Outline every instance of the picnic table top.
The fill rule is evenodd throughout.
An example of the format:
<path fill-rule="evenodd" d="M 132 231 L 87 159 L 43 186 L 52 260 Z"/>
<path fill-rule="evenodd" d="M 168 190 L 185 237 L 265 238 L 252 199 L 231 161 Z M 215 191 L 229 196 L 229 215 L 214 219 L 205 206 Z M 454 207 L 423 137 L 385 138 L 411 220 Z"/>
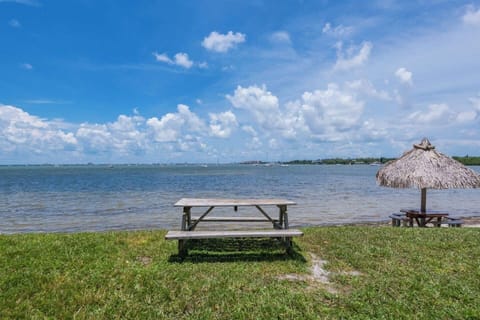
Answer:
<path fill-rule="evenodd" d="M 448 212 L 440 210 L 427 210 L 424 212 L 418 209 L 406 208 L 404 208 L 399 211 L 412 214 L 425 215 L 448 215 Z"/>
<path fill-rule="evenodd" d="M 182 198 L 173 205 L 176 207 L 208 207 L 215 206 L 213 207 L 228 206 L 257 206 L 264 205 L 295 205 L 296 203 L 292 201 L 284 199 L 234 199 L 212 198 Z"/>

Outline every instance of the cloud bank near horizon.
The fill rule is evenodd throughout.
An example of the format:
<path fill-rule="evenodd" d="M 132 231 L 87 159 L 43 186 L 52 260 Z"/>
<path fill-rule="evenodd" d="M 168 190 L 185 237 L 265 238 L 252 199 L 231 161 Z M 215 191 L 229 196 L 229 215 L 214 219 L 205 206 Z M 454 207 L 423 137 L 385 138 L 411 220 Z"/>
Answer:
<path fill-rule="evenodd" d="M 305 155 L 311 149 L 310 158 L 341 156 L 391 156 L 403 151 L 402 147 L 407 148 L 408 144 L 421 138 L 425 128 L 439 135 L 447 128 L 460 132 L 470 131 L 470 139 L 463 139 L 462 143 L 478 148 L 480 143 L 476 138 L 480 122 L 480 97 L 470 97 L 467 111 L 457 111 L 445 103 L 431 104 L 414 110 L 408 109 L 404 120 L 398 120 L 393 117 L 386 122 L 374 118 L 366 112 L 368 99 L 393 102 L 394 92 L 379 92 L 371 83 L 360 80 L 342 83 L 329 83 L 326 88 L 305 92 L 297 99 L 280 104 L 281 99 L 267 89 L 266 85 L 238 86 L 232 93 L 225 96 L 230 105 L 226 110 L 202 116 L 192 111 L 188 105 L 178 103 L 176 111 L 157 116 L 146 118 L 135 109 L 131 115 L 120 114 L 114 121 L 105 123 L 70 123 L 57 119 L 44 119 L 26 112 L 19 107 L 8 105 L 0 105 L 0 149 L 3 155 L 14 154 L 37 154 L 37 161 L 62 162 L 90 162 L 95 161 L 120 162 L 124 159 L 135 162 L 188 162 L 188 154 L 194 154 L 200 160 L 191 162 L 205 162 L 220 158 L 227 162 L 264 158 L 264 151 L 269 149 L 273 156 L 279 156 L 278 160 L 298 159 L 298 144 Z M 229 145 L 232 138 L 236 141 L 236 147 L 226 153 L 217 147 L 219 143 Z M 389 153 L 379 147 L 383 143 L 392 143 Z M 357 145 L 370 145 L 369 149 L 358 149 Z M 317 152 L 318 148 L 323 148 L 322 154 Z M 396 108 L 403 109 L 399 102 Z"/>

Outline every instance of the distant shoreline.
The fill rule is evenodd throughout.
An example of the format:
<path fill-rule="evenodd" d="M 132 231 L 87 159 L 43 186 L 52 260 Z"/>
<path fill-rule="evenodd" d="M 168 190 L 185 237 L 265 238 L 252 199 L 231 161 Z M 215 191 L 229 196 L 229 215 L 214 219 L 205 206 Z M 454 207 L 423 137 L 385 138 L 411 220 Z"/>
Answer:
<path fill-rule="evenodd" d="M 85 166 L 107 167 L 118 166 L 173 166 L 220 165 L 303 165 L 381 165 L 396 159 L 384 157 L 377 158 L 371 157 L 364 158 L 332 158 L 312 160 L 271 161 L 273 162 L 257 160 L 227 163 L 206 163 L 202 162 L 194 163 L 99 163 L 55 164 L 51 163 L 35 164 L 0 164 L 0 167 L 62 167 Z M 468 166 L 480 166 L 480 156 L 453 156 L 452 158 Z"/>
<path fill-rule="evenodd" d="M 384 157 L 377 158 L 371 157 L 364 158 L 332 158 L 312 160 L 308 160 L 272 161 L 254 160 L 237 162 L 223 163 L 191 162 L 193 163 L 130 163 L 72 163 L 56 164 L 52 163 L 12 164 L 0 164 L 0 167 L 34 167 L 38 166 L 47 167 L 70 167 L 74 166 L 97 167 L 128 166 L 174 166 L 219 165 L 301 165 L 381 165 L 396 159 Z M 467 166 L 480 166 L 480 156 L 462 156 L 464 157 L 453 156 L 452 158 Z"/>

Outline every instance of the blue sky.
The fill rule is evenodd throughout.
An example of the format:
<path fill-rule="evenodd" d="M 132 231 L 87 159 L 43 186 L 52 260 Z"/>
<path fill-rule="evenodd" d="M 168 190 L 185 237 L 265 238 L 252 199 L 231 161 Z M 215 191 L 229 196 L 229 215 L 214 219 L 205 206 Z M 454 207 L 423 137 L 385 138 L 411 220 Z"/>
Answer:
<path fill-rule="evenodd" d="M 0 0 L 0 164 L 31 163 L 121 163 L 232 162 L 250 160 L 271 160 L 314 159 L 331 157 L 398 156 L 426 136 L 442 152 L 453 155 L 480 155 L 480 1 L 260 1 L 96 1 Z"/>

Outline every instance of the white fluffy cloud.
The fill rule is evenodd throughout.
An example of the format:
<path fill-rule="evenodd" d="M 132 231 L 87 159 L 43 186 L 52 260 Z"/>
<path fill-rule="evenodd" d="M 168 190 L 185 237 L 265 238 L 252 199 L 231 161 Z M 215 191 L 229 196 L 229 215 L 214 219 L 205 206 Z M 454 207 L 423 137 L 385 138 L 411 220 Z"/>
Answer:
<path fill-rule="evenodd" d="M 84 148 L 85 153 L 93 153 L 104 152 L 110 149 L 111 144 L 112 145 L 114 137 L 112 135 L 109 131 L 107 125 L 103 124 L 91 124 L 85 123 L 80 125 L 79 129 L 77 130 L 76 135 L 79 140 L 83 142 Z"/>
<path fill-rule="evenodd" d="M 243 127 L 242 125 L 242 130 L 247 133 L 254 137 L 258 136 L 256 131 L 252 126 L 248 125 L 244 125 Z"/>
<path fill-rule="evenodd" d="M 199 150 L 205 147 L 200 138 L 208 133 L 208 129 L 203 121 L 185 105 L 179 104 L 175 113 L 167 113 L 160 118 L 154 117 L 148 119 L 142 118 L 136 111 L 134 116 L 130 116 L 120 115 L 115 122 L 104 124 L 91 124 L 85 123 L 80 125 L 75 135 L 81 143 L 82 152 L 89 154 L 109 153 L 128 156 L 129 155 L 140 155 L 153 150 L 160 146 L 164 149 L 170 152 L 182 152 L 190 150 Z"/>
<path fill-rule="evenodd" d="M 193 63 L 189 58 L 188 54 L 184 53 L 178 53 L 174 55 L 175 63 L 175 64 L 183 67 L 188 69 L 192 67 Z"/>
<path fill-rule="evenodd" d="M 480 8 L 478 9 L 476 9 L 473 5 L 469 5 L 471 6 L 468 6 L 465 14 L 463 15 L 462 19 L 465 24 L 470 25 L 476 26 L 480 26 Z"/>
<path fill-rule="evenodd" d="M 291 39 L 289 33 L 285 31 L 276 31 L 278 32 L 274 32 L 270 37 L 270 39 L 272 42 L 279 43 L 291 44 Z"/>
<path fill-rule="evenodd" d="M 245 88 L 239 85 L 236 89 L 233 96 L 227 95 L 226 97 L 232 104 L 235 108 L 244 109 L 251 113 L 259 124 L 266 128 L 273 128 L 278 126 L 283 122 L 281 113 L 279 107 L 279 102 L 277 97 L 267 90 L 264 84 L 261 88 L 255 85 Z"/>
<path fill-rule="evenodd" d="M 9 154 L 30 154 L 30 161 L 37 155 L 42 159 L 50 159 L 54 161 L 62 161 L 62 155 L 69 162 L 93 157 L 99 161 L 116 157 L 119 161 L 161 149 L 172 152 L 181 152 L 189 150 L 196 150 L 200 152 L 208 147 L 201 139 L 208 136 L 224 138 L 229 136 L 234 128 L 238 125 L 235 116 L 232 112 L 227 112 L 211 115 L 211 127 L 207 126 L 204 121 L 191 111 L 187 105 L 178 104 L 177 112 L 164 114 L 160 119 L 156 117 L 145 119 L 134 109 L 134 116 L 119 115 L 115 122 L 70 124 L 57 120 L 46 120 L 32 115 L 15 106 L 0 105 L 0 154 L 5 158 Z"/>
<path fill-rule="evenodd" d="M 115 122 L 103 124 L 97 124 L 81 123 L 75 135 L 80 143 L 80 147 L 84 153 L 88 154 L 109 153 L 110 152 L 121 155 L 129 155 L 143 153 L 147 148 L 146 134 L 144 128 L 144 118 L 138 115 L 132 116 L 120 115 Z"/>
<path fill-rule="evenodd" d="M 156 52 L 153 53 L 153 54 L 156 60 L 160 62 L 164 62 L 170 64 L 174 64 L 174 61 L 168 57 L 169 56 L 165 53 L 160 54 Z"/>
<path fill-rule="evenodd" d="M 364 102 L 358 101 L 354 95 L 343 91 L 334 83 L 328 85 L 327 90 L 316 90 L 313 92 L 305 92 L 302 96 L 302 101 L 301 110 L 303 118 L 308 127 L 311 132 L 317 135 L 322 139 L 334 139 L 335 134 L 339 132 L 344 132 L 359 126 L 364 107 Z"/>
<path fill-rule="evenodd" d="M 227 95 L 227 99 L 231 102 L 234 107 L 244 109 L 249 109 L 254 111 L 261 110 L 272 111 L 276 111 L 279 106 L 279 102 L 277 97 L 273 95 L 270 91 L 267 91 L 266 86 L 259 87 L 255 85 L 245 88 L 241 86 L 237 86 L 233 96 Z"/>
<path fill-rule="evenodd" d="M 337 60 L 334 66 L 334 70 L 348 70 L 353 68 L 358 67 L 366 63 L 369 58 L 373 45 L 369 42 L 364 42 L 359 48 L 352 46 L 345 50 L 343 48 L 343 43 L 339 41 L 336 45 L 337 51 Z"/>
<path fill-rule="evenodd" d="M 479 113 L 480 111 L 480 94 L 476 97 L 470 98 L 469 100 L 475 110 L 476 109 Z"/>
<path fill-rule="evenodd" d="M 326 23 L 322 29 L 322 33 L 339 38 L 346 37 L 352 34 L 353 30 L 353 27 L 348 26 L 344 26 L 341 24 L 335 27 L 332 27 L 331 23 Z"/>
<path fill-rule="evenodd" d="M 352 81 L 348 81 L 345 83 L 347 88 L 353 91 L 372 97 L 382 100 L 386 100 L 387 101 L 392 100 L 392 99 L 389 93 L 385 91 L 381 90 L 377 90 L 374 86 L 369 80 L 363 79 L 360 79 Z"/>
<path fill-rule="evenodd" d="M 413 83 L 412 78 L 413 74 L 405 68 L 403 67 L 400 68 L 395 71 L 395 75 L 400 81 L 400 82 L 405 84 L 412 85 Z"/>
<path fill-rule="evenodd" d="M 263 144 L 258 136 L 257 132 L 252 126 L 248 125 L 244 125 L 243 127 L 242 125 L 242 130 L 246 133 L 251 136 L 250 140 L 246 143 L 247 148 L 250 150 L 256 150 L 262 147 Z"/>
<path fill-rule="evenodd" d="M 156 117 L 151 118 L 147 121 L 147 125 L 153 129 L 155 141 L 160 142 L 171 142 L 175 141 L 179 138 L 180 134 L 180 128 L 184 123 L 184 119 L 178 115 L 172 113 L 168 113 L 160 119 Z"/>
<path fill-rule="evenodd" d="M 236 127 L 238 127 L 238 123 L 236 117 L 234 113 L 230 111 L 225 112 L 216 114 L 211 113 L 209 114 L 210 118 L 210 125 L 211 135 L 220 138 L 228 138 Z"/>
<path fill-rule="evenodd" d="M 246 110 L 252 114 L 256 123 L 257 123 L 270 134 L 278 133 L 281 137 L 288 139 L 296 139 L 306 135 L 319 140 L 334 140 L 338 138 L 340 133 L 359 127 L 364 107 L 364 102 L 358 100 L 355 94 L 341 90 L 337 84 L 329 84 L 326 90 L 316 90 L 312 92 L 305 92 L 302 96 L 300 101 L 291 101 L 280 107 L 278 98 L 264 87 L 252 86 L 245 88 L 238 86 L 233 96 L 227 95 L 227 99 L 231 102 L 234 107 Z M 256 136 L 256 132 L 250 126 L 243 126 L 244 131 Z"/>
<path fill-rule="evenodd" d="M 380 122 L 370 118 L 364 121 L 363 122 L 360 129 L 355 135 L 351 136 L 353 138 L 352 140 L 368 142 L 376 141 L 380 141 L 387 138 L 389 134 L 389 130 L 385 127 L 385 123 L 381 121 Z"/>
<path fill-rule="evenodd" d="M 411 113 L 408 117 L 408 120 L 414 123 L 425 125 L 437 126 L 454 125 L 461 125 L 476 120 L 478 116 L 478 112 L 474 110 L 455 111 L 450 108 L 447 104 L 444 103 L 440 104 L 432 104 L 428 106 L 427 110 L 422 110 Z"/>
<path fill-rule="evenodd" d="M 205 124 L 195 113 L 191 112 L 187 105 L 179 104 L 177 107 L 177 113 L 167 113 L 161 118 L 154 117 L 147 120 L 146 125 L 152 130 L 155 141 L 160 142 L 175 142 L 186 132 L 196 132 L 198 133 L 205 132 Z"/>
<path fill-rule="evenodd" d="M 464 123 L 474 121 L 477 117 L 477 112 L 470 110 L 472 111 L 467 111 L 459 112 L 456 117 L 456 122 L 460 123 Z"/>
<path fill-rule="evenodd" d="M 253 116 L 253 120 L 268 134 L 279 134 L 285 138 L 290 139 L 294 138 L 301 129 L 301 122 L 298 118 L 300 115 L 297 108 L 288 104 L 283 108 L 280 107 L 278 98 L 269 91 L 264 84 L 260 87 L 254 85 L 246 88 L 239 86 L 236 89 L 233 96 L 227 95 L 227 99 L 231 102 L 234 107 L 245 110 Z"/>
<path fill-rule="evenodd" d="M 153 54 L 155 58 L 158 62 L 161 62 L 173 65 L 177 65 L 182 67 L 188 69 L 192 67 L 194 63 L 190 59 L 187 53 L 177 53 L 175 54 L 173 59 L 172 59 L 165 53 L 160 54 L 156 52 L 153 53 Z"/>
<path fill-rule="evenodd" d="M 55 123 L 49 122 L 28 113 L 17 107 L 6 105 L 0 105 L 0 139 L 2 148 L 6 151 L 13 151 L 17 149 L 29 150 L 35 153 L 47 152 L 49 151 L 67 149 L 72 147 L 77 144 L 77 140 L 72 132 L 66 132 L 60 128 Z"/>
<path fill-rule="evenodd" d="M 211 114 L 209 126 L 186 105 L 178 104 L 176 112 L 168 113 L 160 117 L 144 118 L 134 109 L 133 116 L 121 115 L 113 122 L 101 123 L 84 123 L 78 124 L 66 123 L 59 120 L 46 120 L 30 114 L 17 107 L 0 104 L 0 160 L 8 158 L 8 154 L 24 154 L 29 155 L 31 161 L 35 159 L 49 159 L 53 161 L 80 162 L 84 159 L 90 159 L 94 161 L 110 161 L 113 157 L 119 161 L 163 150 L 169 154 L 176 155 L 186 151 L 205 152 L 212 150 L 202 139 L 207 138 L 228 138 L 238 125 L 235 115 L 230 111 Z"/>
<path fill-rule="evenodd" d="M 246 41 L 246 35 L 238 32 L 234 33 L 230 31 L 226 34 L 221 34 L 215 31 L 212 31 L 209 36 L 205 37 L 202 42 L 202 46 L 208 50 L 211 51 L 224 53 L 233 48 L 237 45 Z"/>
<path fill-rule="evenodd" d="M 455 120 L 456 116 L 454 112 L 451 110 L 447 104 L 432 104 L 428 106 L 427 111 L 417 111 L 412 113 L 408 116 L 408 120 L 416 123 L 427 124 L 446 124 L 450 123 Z"/>
<path fill-rule="evenodd" d="M 480 93 L 477 97 L 473 97 L 469 99 L 469 101 L 471 104 L 473 108 L 473 110 L 467 111 L 465 111 L 469 114 L 465 117 L 468 118 L 470 120 L 474 120 L 479 119 L 480 121 Z M 472 114 L 474 113 L 475 115 Z"/>

